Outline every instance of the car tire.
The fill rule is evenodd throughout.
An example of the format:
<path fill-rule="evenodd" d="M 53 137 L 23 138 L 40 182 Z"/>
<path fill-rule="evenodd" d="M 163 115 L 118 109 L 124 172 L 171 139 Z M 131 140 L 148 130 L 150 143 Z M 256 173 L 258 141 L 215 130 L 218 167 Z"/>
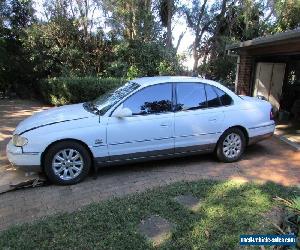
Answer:
<path fill-rule="evenodd" d="M 75 141 L 68 140 L 70 141 L 63 141 L 55 144 L 48 149 L 45 156 L 44 161 L 44 170 L 46 175 L 52 183 L 63 185 L 70 185 L 78 183 L 82 181 L 88 174 L 91 167 L 91 159 L 90 154 L 86 148 L 81 144 Z"/>
<path fill-rule="evenodd" d="M 216 155 L 219 161 L 225 162 L 227 162 L 225 163 L 238 161 L 241 157 L 245 149 L 246 145 L 246 139 L 244 134 L 240 129 L 236 128 L 230 128 L 223 133 L 219 140 L 217 144 L 216 151 Z"/>

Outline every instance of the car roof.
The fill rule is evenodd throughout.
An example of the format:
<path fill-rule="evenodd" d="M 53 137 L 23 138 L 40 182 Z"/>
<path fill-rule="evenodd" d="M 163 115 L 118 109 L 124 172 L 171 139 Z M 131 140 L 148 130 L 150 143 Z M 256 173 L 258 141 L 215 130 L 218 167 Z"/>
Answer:
<path fill-rule="evenodd" d="M 222 85 L 218 83 L 217 82 L 201 78 L 197 77 L 179 76 L 156 76 L 154 77 L 146 77 L 138 78 L 131 80 L 131 81 L 136 83 L 144 87 L 147 86 L 163 83 L 176 82 L 186 83 L 189 82 L 197 82 L 206 83 L 217 86 Z"/>
<path fill-rule="evenodd" d="M 143 88 L 147 86 L 149 86 L 162 83 L 174 83 L 178 82 L 183 83 L 203 83 L 211 85 L 217 87 L 222 90 L 226 93 L 230 95 L 235 101 L 239 102 L 240 98 L 233 92 L 229 89 L 223 85 L 217 82 L 197 77 L 181 76 L 156 76 L 152 77 L 147 77 L 137 78 L 130 81 L 138 84 Z"/>

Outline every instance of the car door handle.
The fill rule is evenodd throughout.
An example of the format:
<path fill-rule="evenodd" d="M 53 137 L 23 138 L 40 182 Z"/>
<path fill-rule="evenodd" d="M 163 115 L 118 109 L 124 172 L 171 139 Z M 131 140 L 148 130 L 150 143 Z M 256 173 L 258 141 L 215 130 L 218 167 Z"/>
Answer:
<path fill-rule="evenodd" d="M 169 124 L 162 124 L 159 126 L 164 127 L 169 127 Z"/>
<path fill-rule="evenodd" d="M 218 119 L 216 118 L 210 118 L 209 121 L 216 121 Z"/>

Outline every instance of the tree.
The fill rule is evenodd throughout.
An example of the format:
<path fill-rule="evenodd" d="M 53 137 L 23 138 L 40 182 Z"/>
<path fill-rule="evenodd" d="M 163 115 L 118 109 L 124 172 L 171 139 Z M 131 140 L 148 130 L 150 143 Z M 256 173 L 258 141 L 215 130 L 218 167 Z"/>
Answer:
<path fill-rule="evenodd" d="M 212 0 L 193 0 L 185 6 L 180 0 L 43 0 L 44 12 L 38 21 L 33 7 L 33 0 L 0 0 L 0 82 L 2 91 L 12 90 L 21 93 L 28 91 L 39 79 L 55 76 L 81 76 L 126 77 L 130 78 L 143 75 L 172 74 L 178 74 L 181 70 L 180 58 L 176 53 L 185 31 L 180 34 L 178 40 L 174 42 L 172 30 L 175 26 L 180 14 L 184 14 L 188 27 L 194 35 L 191 49 L 194 60 L 193 74 L 200 74 L 209 78 L 231 82 L 234 75 L 234 59 L 225 56 L 225 45 L 231 42 L 250 39 L 262 35 L 299 27 L 300 19 L 300 0 Z"/>
<path fill-rule="evenodd" d="M 157 3 L 150 0 L 132 0 L 128 1 L 122 0 L 105 0 L 103 3 L 103 7 L 107 14 L 106 17 L 107 22 L 116 38 L 115 42 L 116 61 L 112 65 L 115 67 L 112 69 L 123 68 L 116 71 L 126 71 L 130 69 L 129 76 L 133 75 L 137 76 L 148 75 L 150 76 L 158 74 L 164 69 L 168 68 L 170 72 L 176 72 L 179 68 L 178 59 L 175 52 L 170 44 L 165 46 L 162 36 L 162 25 L 156 18 L 158 14 L 156 11 L 159 6 Z"/>
<path fill-rule="evenodd" d="M 161 0 L 159 4 L 160 4 L 159 9 L 159 13 L 162 24 L 163 27 L 167 27 L 167 35 L 166 47 L 169 49 L 173 48 L 172 47 L 172 19 L 174 12 L 174 1 L 172 0 Z"/>
<path fill-rule="evenodd" d="M 1 69 L 0 80 L 1 85 L 0 88 L 3 92 L 15 91 L 19 88 L 21 94 L 33 81 L 32 74 L 32 65 L 29 59 L 30 57 L 23 48 L 22 41 L 27 38 L 24 30 L 35 22 L 33 5 L 31 0 L 26 0 L 20 1 L 16 0 L 4 1 L 2 0 L 0 7 L 1 15 L 0 13 L 1 21 L 0 48 L 1 55 L 0 60 Z"/>
<path fill-rule="evenodd" d="M 212 19 L 209 14 L 208 9 L 208 0 L 203 0 L 203 2 L 197 0 L 193 0 L 192 3 L 192 7 L 190 8 L 185 8 L 184 11 L 186 15 L 186 19 L 189 27 L 193 30 L 194 40 L 192 46 L 192 53 L 194 60 L 193 70 L 193 74 L 196 74 L 198 70 L 198 66 L 199 60 L 203 54 L 203 48 L 202 50 L 203 41 L 202 39 L 206 32 L 208 32 L 212 22 Z"/>
<path fill-rule="evenodd" d="M 209 5 L 207 1 L 203 0 L 202 2 L 197 1 L 193 1 L 191 9 L 186 9 L 186 15 L 187 21 L 194 34 L 194 40 L 192 46 L 194 61 L 193 74 L 200 74 L 211 79 L 220 80 L 228 83 L 233 82 L 235 65 L 234 67 L 234 59 L 227 57 L 225 53 L 225 45 L 234 41 L 245 40 L 251 39 L 262 34 L 263 30 L 261 27 L 262 5 L 253 1 L 247 0 L 219 0 L 214 2 L 214 4 Z M 198 66 L 200 59 L 202 64 Z"/>
<path fill-rule="evenodd" d="M 155 40 L 158 35 L 158 29 L 157 22 L 155 22 L 154 11 L 152 8 L 152 0 L 103 0 L 102 3 L 103 9 L 106 14 L 106 22 L 114 31 L 117 35 L 122 37 L 128 40 L 134 40 L 151 41 Z"/>
<path fill-rule="evenodd" d="M 276 20 L 272 26 L 271 24 L 271 31 L 272 33 L 281 32 L 286 30 L 293 29 L 300 27 L 300 1 L 298 0 L 286 0 L 282 1 L 278 0 L 274 0 L 273 5 L 273 10 L 272 14 L 275 16 Z"/>

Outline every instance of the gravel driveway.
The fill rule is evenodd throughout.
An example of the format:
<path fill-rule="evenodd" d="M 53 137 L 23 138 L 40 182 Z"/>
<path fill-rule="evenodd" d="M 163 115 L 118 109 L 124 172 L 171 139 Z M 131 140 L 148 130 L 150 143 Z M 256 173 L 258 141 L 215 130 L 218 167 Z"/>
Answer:
<path fill-rule="evenodd" d="M 99 171 L 98 179 L 90 177 L 82 183 L 72 186 L 47 186 L 30 189 L 26 189 L 0 194 L 0 231 L 14 224 L 31 221 L 38 218 L 60 212 L 76 210 L 87 204 L 107 199 L 116 196 L 121 196 L 136 192 L 140 192 L 150 188 L 179 181 L 191 181 L 203 178 L 216 179 L 233 179 L 243 181 L 273 182 L 284 185 L 300 185 L 300 152 L 296 152 L 275 137 L 248 148 L 242 160 L 236 163 L 227 164 L 216 162 L 212 155 L 206 155 L 169 160 L 106 168 Z M 5 156 L 5 146 L 18 122 L 33 112 L 48 108 L 33 102 L 13 100 L 0 100 L 1 143 L 0 160 L 0 181 L 13 179 L 14 175 L 23 176 L 21 172 L 10 167 Z"/>
<path fill-rule="evenodd" d="M 6 158 L 6 146 L 9 141 L 14 130 L 17 124 L 24 119 L 29 116 L 36 112 L 49 108 L 38 103 L 30 101 L 16 100 L 10 100 L 2 99 L 0 102 L 0 193 L 4 191 L 9 189 L 9 184 L 14 184 L 19 182 L 28 180 L 30 177 L 26 176 L 26 173 L 11 166 Z"/>

